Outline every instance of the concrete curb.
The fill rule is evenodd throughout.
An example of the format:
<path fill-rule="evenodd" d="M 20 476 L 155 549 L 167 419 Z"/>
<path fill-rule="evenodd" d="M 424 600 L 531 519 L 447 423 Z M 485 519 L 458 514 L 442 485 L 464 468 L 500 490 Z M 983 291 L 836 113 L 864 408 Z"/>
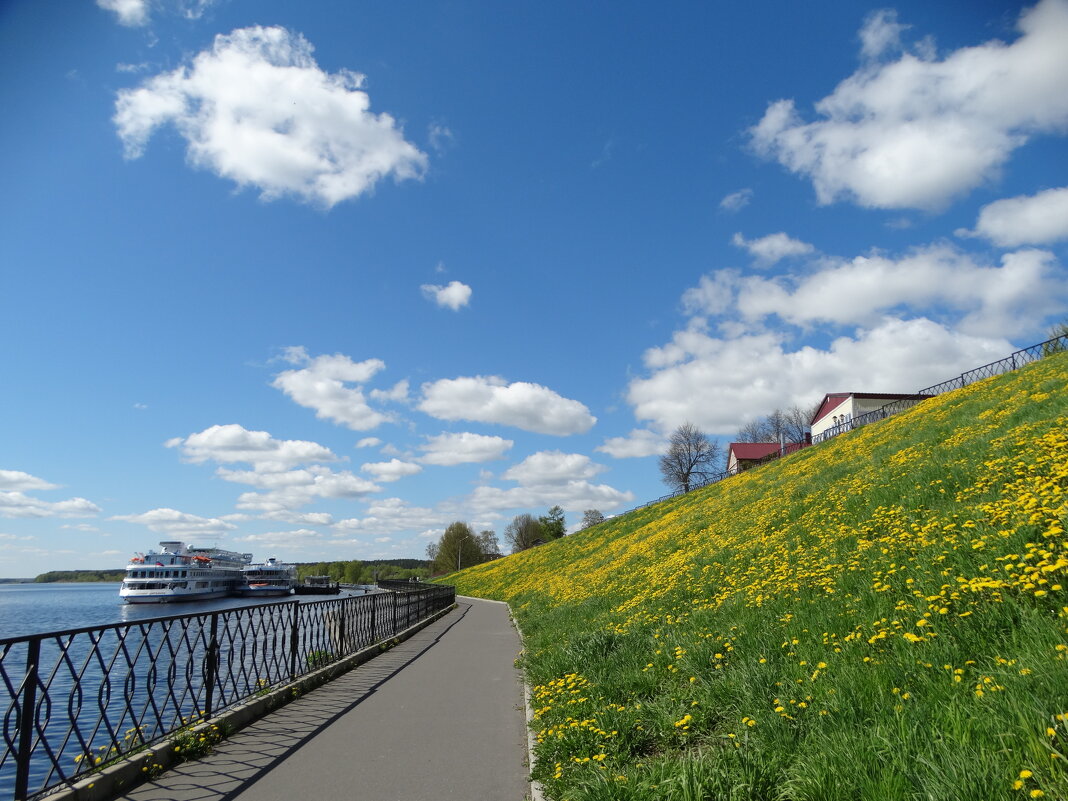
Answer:
<path fill-rule="evenodd" d="M 339 661 L 308 674 L 295 681 L 261 696 L 250 699 L 191 729 L 194 734 L 215 725 L 225 731 L 228 736 L 312 690 L 340 676 L 380 655 L 455 609 L 453 605 L 383 641 L 373 644 Z M 169 737 L 138 753 L 104 768 L 68 786 L 54 790 L 47 794 L 49 801 L 110 801 L 182 761 L 172 748 L 173 738 Z"/>
<path fill-rule="evenodd" d="M 532 727 L 533 719 L 533 712 L 530 700 L 530 687 L 523 672 L 524 703 L 527 733 L 527 745 L 529 770 L 532 774 L 535 763 L 535 756 L 534 752 L 535 740 Z M 462 596 L 458 595 L 457 598 L 476 600 L 505 605 L 508 609 L 509 617 L 525 650 L 525 638 L 509 603 L 492 599 L 475 598 L 471 596 Z M 545 801 L 544 790 L 540 783 L 531 778 L 530 782 L 531 794 L 531 801 Z"/>

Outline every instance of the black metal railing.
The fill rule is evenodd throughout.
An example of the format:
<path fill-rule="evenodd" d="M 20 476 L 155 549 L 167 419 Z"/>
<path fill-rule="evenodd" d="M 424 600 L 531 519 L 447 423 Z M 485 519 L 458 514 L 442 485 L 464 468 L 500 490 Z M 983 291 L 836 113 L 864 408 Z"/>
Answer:
<path fill-rule="evenodd" d="M 263 694 L 396 634 L 456 602 L 454 587 L 416 583 L 413 588 L 308 603 L 286 602 L 164 617 L 0 640 L 0 702 L 3 706 L 0 798 L 29 799 L 78 779 L 121 756 L 149 747 L 183 728 L 212 719 L 221 712 L 259 694 Z"/>
<path fill-rule="evenodd" d="M 962 388 L 977 381 L 1012 371 L 1052 354 L 1068 351 L 1068 333 L 1016 351 L 1004 358 L 965 372 L 958 376 L 921 390 L 909 397 L 893 401 L 877 409 L 831 428 L 812 439 L 812 444 L 817 444 L 839 435 L 913 407 L 925 399 Z M 639 505 L 615 516 L 627 514 L 707 486 L 743 472 L 741 468 L 706 474 L 686 489 L 675 491 Z M 760 464 L 773 461 L 799 449 L 797 444 L 790 444 L 760 460 Z"/>

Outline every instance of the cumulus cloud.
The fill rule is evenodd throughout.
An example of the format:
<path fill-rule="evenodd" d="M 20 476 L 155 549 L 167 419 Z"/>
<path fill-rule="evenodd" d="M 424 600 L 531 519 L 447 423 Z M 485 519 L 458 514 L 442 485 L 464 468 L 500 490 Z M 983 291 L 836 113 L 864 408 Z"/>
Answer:
<path fill-rule="evenodd" d="M 62 501 L 52 502 L 42 500 L 25 494 L 19 491 L 0 491 L 0 517 L 15 518 L 46 518 L 51 517 L 66 518 L 93 517 L 101 511 L 100 507 L 85 498 L 77 497 Z"/>
<path fill-rule="evenodd" d="M 1003 357 L 1014 349 L 1001 337 L 980 337 L 962 333 L 925 318 L 904 320 L 888 317 L 871 327 L 834 339 L 826 349 L 810 346 L 792 347 L 784 333 L 745 334 L 733 337 L 717 337 L 695 327 L 676 333 L 666 355 L 662 349 L 653 349 L 645 355 L 650 376 L 632 380 L 626 394 L 637 418 L 667 432 L 688 421 L 710 434 L 729 436 L 741 426 L 778 408 L 813 404 L 827 392 L 913 392 L 972 367 Z"/>
<path fill-rule="evenodd" d="M 391 115 L 371 113 L 369 95 L 363 90 L 364 76 L 346 69 L 332 75 L 321 70 L 312 56 L 313 47 L 303 36 L 280 27 L 255 26 L 216 36 L 212 49 L 200 52 L 186 65 L 145 80 L 138 88 L 119 91 L 114 121 L 128 158 L 140 158 L 155 130 L 170 123 L 187 142 L 187 159 L 196 167 L 207 169 L 242 186 L 255 186 L 265 201 L 289 195 L 329 208 L 339 202 L 371 192 L 379 180 L 390 175 L 399 180 L 421 177 L 426 168 L 427 156 L 407 141 Z"/>
<path fill-rule="evenodd" d="M 237 542 L 245 542 L 256 545 L 272 548 L 293 548 L 316 544 L 323 539 L 323 535 L 316 531 L 308 529 L 296 529 L 283 531 L 264 532 L 233 538 Z"/>
<path fill-rule="evenodd" d="M 1068 238 L 1068 186 L 1043 191 L 1031 196 L 1020 196 L 998 200 L 981 208 L 974 232 L 963 229 L 956 232 L 959 236 L 977 236 L 985 238 L 1002 247 L 1014 247 L 1027 244 L 1048 244 Z"/>
<path fill-rule="evenodd" d="M 251 431 L 238 424 L 215 425 L 185 438 L 173 438 L 165 443 L 165 447 L 178 448 L 184 460 L 198 464 L 211 460 L 220 464 L 240 462 L 251 463 L 257 470 L 275 471 L 310 462 L 330 462 L 338 460 L 331 450 L 314 442 L 298 440 L 277 440 L 266 431 Z"/>
<path fill-rule="evenodd" d="M 168 508 L 158 508 L 141 514 L 114 516 L 108 519 L 144 525 L 152 531 L 165 534 L 169 536 L 187 538 L 221 536 L 237 527 L 218 518 L 206 518 Z"/>
<path fill-rule="evenodd" d="M 453 279 L 449 284 L 444 286 L 434 285 L 422 285 L 421 290 L 425 297 L 439 306 L 456 311 L 469 304 L 472 291 L 471 287 Z"/>
<path fill-rule="evenodd" d="M 1049 251 L 1025 250 L 1004 254 L 999 267 L 980 264 L 971 256 L 942 244 L 920 249 L 899 259 L 876 255 L 835 263 L 796 279 L 789 276 L 735 278 L 736 290 L 732 303 L 743 317 L 752 322 L 774 315 L 787 322 L 801 326 L 816 323 L 874 326 L 886 313 L 902 308 L 950 318 L 959 330 L 972 335 L 1011 336 L 1034 330 L 1044 317 L 1063 309 L 1068 276 Z"/>
<path fill-rule="evenodd" d="M 741 233 L 735 233 L 732 239 L 732 244 L 749 252 L 759 266 L 771 266 L 785 258 L 810 254 L 816 249 L 810 244 L 790 237 L 782 231 L 756 239 L 746 240 Z"/>
<path fill-rule="evenodd" d="M 341 520 L 335 524 L 334 530 L 341 533 L 389 534 L 406 530 L 415 530 L 444 527 L 443 521 L 446 515 L 436 510 L 424 507 L 411 506 L 407 501 L 393 497 L 374 501 L 370 504 L 364 517 Z"/>
<path fill-rule="evenodd" d="M 382 440 L 376 437 L 367 437 L 361 439 L 356 443 L 355 447 L 359 449 L 365 448 L 376 447 L 382 444 Z"/>
<path fill-rule="evenodd" d="M 879 58 L 892 51 L 901 50 L 901 33 L 911 27 L 897 22 L 897 11 L 890 9 L 881 9 L 870 13 L 866 19 L 859 35 L 861 42 L 861 54 L 864 58 L 871 59 Z"/>
<path fill-rule="evenodd" d="M 292 363 L 306 365 L 298 369 L 286 370 L 276 375 L 272 385 L 300 405 L 314 410 L 317 417 L 341 424 L 353 430 L 369 430 L 393 419 L 391 415 L 370 408 L 361 386 L 386 367 L 380 359 L 370 359 L 357 363 L 342 354 L 322 355 L 311 359 L 302 348 L 288 349 L 286 360 Z M 377 400 L 390 399 L 390 394 L 378 395 Z M 405 397 L 407 393 L 407 383 L 402 381 Z"/>
<path fill-rule="evenodd" d="M 602 445 L 597 447 L 596 451 L 603 452 L 615 458 L 638 458 L 661 454 L 666 451 L 667 441 L 664 436 L 648 429 L 634 429 L 626 436 L 607 438 Z"/>
<path fill-rule="evenodd" d="M 729 212 L 735 212 L 743 208 L 749 204 L 753 196 L 753 190 L 749 188 L 745 188 L 736 192 L 727 195 L 720 201 L 719 206 L 722 209 Z"/>
<path fill-rule="evenodd" d="M 995 176 L 1010 155 L 1033 135 L 1063 131 L 1068 122 L 1068 94 L 1062 90 L 1068 78 L 1068 1 L 1043 0 L 1018 19 L 1019 38 L 1009 44 L 997 40 L 951 52 L 941 61 L 925 55 L 903 54 L 896 61 L 867 63 L 814 106 L 819 120 L 805 123 L 791 99 L 771 103 L 761 121 L 749 132 L 757 152 L 812 180 L 820 204 L 849 199 L 865 207 L 935 209 Z M 884 51 L 900 33 L 901 26 L 886 16 L 867 24 L 864 46 L 868 53 Z"/>
<path fill-rule="evenodd" d="M 122 25 L 130 27 L 137 27 L 147 25 L 149 18 L 147 0 L 95 0 L 98 7 L 116 14 L 118 22 Z"/>
<path fill-rule="evenodd" d="M 59 488 L 58 486 L 24 472 L 12 470 L 0 470 L 0 490 L 21 491 L 47 490 Z"/>
<path fill-rule="evenodd" d="M 513 446 L 513 441 L 496 436 L 481 435 L 468 432 L 460 433 L 445 433 L 435 436 L 427 436 L 426 443 L 419 447 L 423 452 L 420 461 L 426 464 L 445 466 L 452 466 L 465 463 L 480 463 L 497 459 Z"/>
<path fill-rule="evenodd" d="M 325 467 L 315 465 L 301 469 L 277 472 L 235 471 L 220 468 L 216 473 L 225 480 L 245 484 L 265 491 L 241 493 L 236 503 L 237 509 L 267 512 L 287 512 L 317 500 L 345 498 L 360 498 L 380 490 L 376 484 L 349 471 L 334 472 Z"/>
<path fill-rule="evenodd" d="M 488 486 L 477 487 L 468 500 L 469 505 L 479 513 L 518 509 L 526 509 L 557 505 L 568 511 L 575 512 L 590 508 L 613 509 L 633 502 L 633 493 L 620 491 L 606 484 L 592 484 L 589 480 L 606 469 L 582 454 L 569 454 L 558 451 L 542 451 L 531 455 L 505 472 L 503 477 L 520 485 L 506 489 Z"/>
<path fill-rule="evenodd" d="M 586 406 L 577 401 L 565 398 L 541 385 L 524 382 L 507 383 L 503 378 L 477 376 L 442 380 L 422 385 L 423 399 L 417 408 L 433 417 L 446 420 L 462 420 L 509 425 L 532 432 L 562 436 L 585 432 L 597 422 Z"/>
<path fill-rule="evenodd" d="M 371 474 L 377 480 L 383 482 L 393 482 L 405 477 L 417 474 L 422 471 L 422 466 L 394 458 L 387 462 L 367 463 L 361 464 L 361 470 Z"/>

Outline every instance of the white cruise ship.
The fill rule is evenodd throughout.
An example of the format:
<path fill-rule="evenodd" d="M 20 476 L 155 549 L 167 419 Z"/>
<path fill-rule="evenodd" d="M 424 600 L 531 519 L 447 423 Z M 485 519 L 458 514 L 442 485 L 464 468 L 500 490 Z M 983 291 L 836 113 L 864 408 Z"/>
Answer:
<path fill-rule="evenodd" d="M 232 552 L 215 548 L 193 548 L 180 541 L 166 541 L 159 544 L 160 550 L 134 555 L 127 566 L 125 578 L 120 589 L 120 597 L 127 603 L 163 603 L 224 597 L 235 593 L 243 586 L 242 571 L 252 560 L 252 554 Z"/>
<path fill-rule="evenodd" d="M 251 564 L 244 567 L 243 572 L 243 584 L 238 589 L 239 594 L 248 597 L 288 596 L 293 593 L 297 581 L 296 576 L 296 569 L 294 565 L 280 563 L 273 557 L 260 564 Z"/>

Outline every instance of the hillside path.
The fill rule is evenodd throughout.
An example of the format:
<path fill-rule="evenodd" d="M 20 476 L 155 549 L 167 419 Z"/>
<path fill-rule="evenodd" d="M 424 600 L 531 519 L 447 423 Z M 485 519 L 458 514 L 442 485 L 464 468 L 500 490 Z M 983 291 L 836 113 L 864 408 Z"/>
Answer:
<path fill-rule="evenodd" d="M 310 799 L 352 799 L 356 801 L 440 801 L 482 799 L 521 801 L 531 794 L 526 764 L 527 740 L 521 678 L 513 663 L 522 647 L 504 604 L 459 597 L 457 608 L 396 647 L 255 722 L 221 743 L 214 753 L 201 760 L 183 764 L 121 797 L 130 801 L 306 801 Z"/>

